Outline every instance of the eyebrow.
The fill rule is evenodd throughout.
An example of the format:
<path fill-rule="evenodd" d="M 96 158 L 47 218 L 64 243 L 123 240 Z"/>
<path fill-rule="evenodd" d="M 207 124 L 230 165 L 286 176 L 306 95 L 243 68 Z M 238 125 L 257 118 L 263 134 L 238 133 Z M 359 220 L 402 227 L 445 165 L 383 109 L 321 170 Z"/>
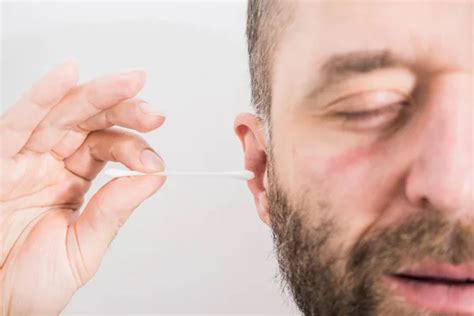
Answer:
<path fill-rule="evenodd" d="M 314 96 L 320 94 L 326 90 L 331 86 L 355 76 L 368 73 L 377 70 L 403 66 L 407 68 L 409 67 L 408 61 L 404 58 L 387 49 L 382 50 L 377 50 L 353 51 L 345 53 L 341 53 L 332 55 L 324 62 L 320 68 L 319 73 L 320 80 L 314 89 L 312 89 L 309 95 Z"/>

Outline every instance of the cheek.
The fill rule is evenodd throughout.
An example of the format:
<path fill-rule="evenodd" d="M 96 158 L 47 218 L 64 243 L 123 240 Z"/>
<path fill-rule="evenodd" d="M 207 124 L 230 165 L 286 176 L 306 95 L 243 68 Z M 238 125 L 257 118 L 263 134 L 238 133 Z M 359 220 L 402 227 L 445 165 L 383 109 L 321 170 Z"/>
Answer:
<path fill-rule="evenodd" d="M 393 174 L 392 170 L 395 166 L 395 161 L 390 161 L 390 155 L 385 146 L 373 143 L 369 145 L 361 145 L 339 151 L 323 157 L 312 157 L 313 164 L 307 159 L 306 163 L 300 161 L 300 178 L 304 186 L 301 191 L 314 193 L 305 197 L 311 200 L 311 205 L 318 205 L 323 199 L 328 206 L 328 215 L 334 219 L 339 227 L 341 233 L 338 237 L 338 244 L 348 248 L 368 229 L 375 225 L 381 217 L 391 198 L 389 192 L 393 192 L 393 186 L 396 180 L 386 175 Z M 313 218 L 316 222 L 319 217 L 316 214 Z"/>
<path fill-rule="evenodd" d="M 398 181 L 390 174 L 394 175 L 393 170 L 397 168 L 396 161 L 391 159 L 387 149 L 383 144 L 363 145 L 348 149 L 335 155 L 327 160 L 324 174 L 330 181 L 329 193 L 332 206 L 332 214 L 336 219 L 345 235 L 344 246 L 349 247 L 368 231 L 382 221 L 387 209 L 395 197 L 391 196 Z"/>
<path fill-rule="evenodd" d="M 372 222 L 379 216 L 382 211 L 380 202 L 386 199 L 387 186 L 391 185 L 388 181 L 383 181 L 388 173 L 390 173 L 388 169 L 394 166 L 388 162 L 388 157 L 386 148 L 380 144 L 371 144 L 369 145 L 362 145 L 347 149 L 336 154 L 327 159 L 323 172 L 329 183 L 328 186 L 329 193 L 334 209 L 334 215 L 346 219 L 353 220 L 362 224 Z"/>
<path fill-rule="evenodd" d="M 335 175 L 348 173 L 355 172 L 360 169 L 366 167 L 375 157 L 383 155 L 385 151 L 383 146 L 379 145 L 361 145 L 354 148 L 351 148 L 340 153 L 338 153 L 328 159 L 326 164 L 325 171 L 326 175 Z"/>
<path fill-rule="evenodd" d="M 362 202 L 367 201 L 367 197 L 372 196 L 377 192 L 380 187 L 380 181 L 384 176 L 393 164 L 389 162 L 389 155 L 385 146 L 378 144 L 371 144 L 367 145 L 360 145 L 349 148 L 343 149 L 337 152 L 327 152 L 323 154 L 300 157 L 296 165 L 301 166 L 300 172 L 300 178 L 307 188 L 316 187 L 324 188 L 325 194 L 329 196 L 333 203 L 348 201 L 352 203 L 356 200 Z"/>

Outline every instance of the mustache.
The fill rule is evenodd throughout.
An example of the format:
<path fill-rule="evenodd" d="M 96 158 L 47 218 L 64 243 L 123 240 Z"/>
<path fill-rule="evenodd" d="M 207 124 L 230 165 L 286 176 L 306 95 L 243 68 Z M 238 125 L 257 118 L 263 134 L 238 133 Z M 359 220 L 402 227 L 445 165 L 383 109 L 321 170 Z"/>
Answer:
<path fill-rule="evenodd" d="M 275 250 L 280 268 L 282 290 L 289 290 L 297 306 L 304 315 L 358 316 L 379 315 L 423 315 L 400 304 L 387 292 L 382 280 L 387 274 L 392 275 L 406 271 L 410 272 L 411 265 L 416 266 L 426 260 L 435 264 L 460 265 L 474 263 L 474 222 L 472 218 L 455 219 L 448 214 L 434 210 L 420 210 L 398 222 L 391 223 L 390 226 L 369 230 L 348 249 L 338 248 L 338 236 L 345 236 L 336 218 L 332 216 L 330 201 L 319 199 L 317 207 L 306 204 L 303 199 L 290 201 L 270 169 L 269 174 L 269 212 Z M 313 214 L 317 214 L 316 226 Z"/>
<path fill-rule="evenodd" d="M 474 262 L 474 221 L 450 220 L 440 213 L 430 212 L 421 212 L 411 216 L 398 225 L 387 229 L 380 229 L 373 232 L 355 246 L 352 250 L 347 263 L 347 271 L 355 271 L 355 273 L 389 273 L 400 267 L 407 266 L 426 260 L 455 265 Z"/>

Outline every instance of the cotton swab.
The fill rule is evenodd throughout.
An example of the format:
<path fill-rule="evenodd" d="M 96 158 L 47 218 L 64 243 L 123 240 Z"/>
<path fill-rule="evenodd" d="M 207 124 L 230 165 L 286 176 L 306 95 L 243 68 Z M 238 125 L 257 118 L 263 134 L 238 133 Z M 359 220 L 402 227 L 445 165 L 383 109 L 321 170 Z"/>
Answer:
<path fill-rule="evenodd" d="M 135 171 L 112 168 L 108 168 L 110 169 L 105 170 L 105 175 L 115 178 L 119 177 L 132 176 L 152 175 L 171 176 L 187 176 L 210 177 L 228 177 L 240 180 L 252 180 L 255 176 L 253 172 L 248 170 L 237 171 L 219 172 L 199 172 L 177 171 L 171 171 L 167 170 L 159 172 L 151 173 L 146 173 Z"/>

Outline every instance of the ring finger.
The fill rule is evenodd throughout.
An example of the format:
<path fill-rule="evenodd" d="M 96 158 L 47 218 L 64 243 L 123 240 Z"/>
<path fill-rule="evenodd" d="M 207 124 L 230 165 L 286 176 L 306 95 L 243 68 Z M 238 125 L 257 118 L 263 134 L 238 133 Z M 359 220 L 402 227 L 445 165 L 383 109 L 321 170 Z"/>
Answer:
<path fill-rule="evenodd" d="M 75 128 L 69 130 L 59 143 L 54 146 L 51 150 L 60 158 L 65 158 L 72 154 L 84 140 L 89 132 L 105 129 L 115 125 L 136 130 L 140 132 L 148 132 L 161 126 L 165 120 L 164 115 L 156 111 L 147 103 L 140 99 L 128 99 L 108 109 L 101 112 L 81 123 Z"/>

